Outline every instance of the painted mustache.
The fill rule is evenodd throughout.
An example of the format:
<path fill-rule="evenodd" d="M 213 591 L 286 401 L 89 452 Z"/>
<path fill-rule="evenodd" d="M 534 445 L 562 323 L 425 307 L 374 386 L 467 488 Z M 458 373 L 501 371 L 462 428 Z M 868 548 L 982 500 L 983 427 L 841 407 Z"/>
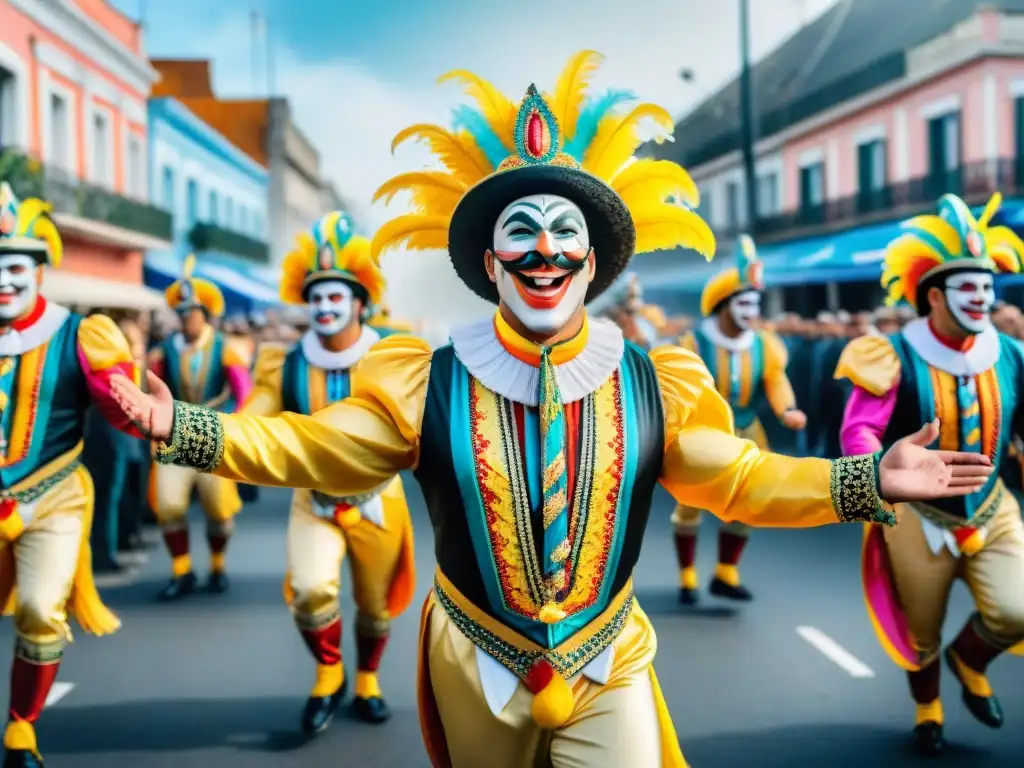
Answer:
<path fill-rule="evenodd" d="M 496 256 L 501 262 L 506 271 L 515 272 L 534 270 L 547 266 L 573 272 L 583 269 L 590 251 L 582 249 L 576 251 L 545 255 L 538 251 L 534 250 L 522 254 L 497 251 Z"/>

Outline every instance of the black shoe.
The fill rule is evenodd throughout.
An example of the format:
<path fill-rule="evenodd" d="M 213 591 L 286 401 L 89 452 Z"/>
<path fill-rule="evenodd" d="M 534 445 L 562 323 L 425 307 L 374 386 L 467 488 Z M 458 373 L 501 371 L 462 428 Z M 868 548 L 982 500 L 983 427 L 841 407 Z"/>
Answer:
<path fill-rule="evenodd" d="M 347 688 L 347 678 L 335 693 L 329 696 L 321 697 L 309 697 L 303 710 L 301 724 L 302 730 L 307 733 L 321 733 L 330 725 L 340 704 L 344 698 Z"/>
<path fill-rule="evenodd" d="M 158 598 L 162 601 L 172 601 L 177 600 L 186 596 L 194 591 L 197 583 L 197 579 L 194 573 L 189 572 L 181 576 L 173 577 L 168 584 L 160 594 Z"/>
<path fill-rule="evenodd" d="M 943 725 L 935 722 L 923 722 L 914 727 L 912 739 L 913 748 L 919 755 L 930 757 L 936 756 L 942 753 L 946 746 L 943 729 Z"/>
<path fill-rule="evenodd" d="M 680 587 L 679 602 L 684 605 L 695 605 L 699 603 L 700 599 L 700 594 L 699 590 L 685 587 Z"/>
<path fill-rule="evenodd" d="M 353 702 L 353 708 L 358 718 L 364 722 L 371 724 L 382 724 L 391 718 L 391 712 L 384 699 L 378 696 L 367 698 L 362 698 L 357 696 Z"/>
<path fill-rule="evenodd" d="M 7 750 L 2 768 L 43 768 L 43 761 L 30 750 Z"/>
<path fill-rule="evenodd" d="M 221 571 L 212 571 L 209 575 L 207 587 L 210 592 L 222 594 L 228 591 L 230 584 L 227 574 Z"/>
<path fill-rule="evenodd" d="M 745 602 L 750 602 L 753 598 L 751 592 L 741 585 L 733 586 L 716 577 L 712 581 L 709 587 L 710 593 L 720 598 L 736 601 Z"/>
<path fill-rule="evenodd" d="M 946 649 L 945 656 L 948 665 L 962 686 L 962 699 L 966 707 L 973 717 L 981 723 L 993 729 L 1001 728 L 1003 724 L 1003 714 L 1000 702 L 994 695 L 986 697 L 973 694 L 959 678 L 957 660 L 951 647 Z"/>

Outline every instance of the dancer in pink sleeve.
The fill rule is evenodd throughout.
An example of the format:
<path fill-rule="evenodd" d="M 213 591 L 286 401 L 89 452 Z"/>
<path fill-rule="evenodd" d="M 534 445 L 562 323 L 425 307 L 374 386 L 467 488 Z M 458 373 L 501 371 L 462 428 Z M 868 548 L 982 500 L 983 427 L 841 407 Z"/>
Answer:
<path fill-rule="evenodd" d="M 918 429 L 921 421 L 936 420 L 939 426 L 939 449 L 983 453 L 998 467 L 1021 423 L 1019 402 L 1024 382 L 1024 358 L 1015 341 L 996 332 L 990 323 L 995 272 L 1020 272 L 1024 243 L 1007 228 L 987 226 L 1002 200 L 997 194 L 977 220 L 959 198 L 948 194 L 939 202 L 938 215 L 919 216 L 903 224 L 904 233 L 888 246 L 883 277 L 892 301 L 906 300 L 920 316 L 893 337 L 866 336 L 849 344 L 834 374 L 856 385 L 845 411 L 841 440 L 846 456 L 878 451 Z M 946 660 L 962 687 L 962 699 L 973 716 L 988 727 L 1000 728 L 1004 716 L 985 674 L 989 663 L 1024 639 L 1024 528 L 1018 503 L 995 473 L 979 491 L 961 498 L 897 505 L 898 526 L 888 529 L 867 525 L 861 566 L 868 609 L 878 637 L 894 661 L 908 673 L 911 694 L 916 703 L 915 746 L 922 754 L 935 755 L 945 747 L 943 710 L 939 694 L 941 630 L 953 581 L 963 577 L 974 596 L 978 609 L 946 651 Z"/>
<path fill-rule="evenodd" d="M 253 387 L 246 354 L 211 325 L 211 320 L 224 315 L 224 298 L 215 284 L 192 275 L 196 260 L 190 255 L 186 261 L 183 277 L 167 288 L 167 304 L 179 314 L 181 328 L 151 354 L 150 367 L 182 401 L 203 405 L 227 413 L 233 412 L 247 401 Z M 207 519 L 207 539 L 210 551 L 209 590 L 223 593 L 229 588 L 226 570 L 226 549 L 234 527 L 234 517 L 243 507 L 236 483 L 178 467 L 155 465 L 151 477 L 151 503 L 162 530 L 164 541 L 172 560 L 172 578 L 159 597 L 164 600 L 178 599 L 192 592 L 198 582 L 192 568 L 187 513 L 193 491 L 197 492 Z"/>

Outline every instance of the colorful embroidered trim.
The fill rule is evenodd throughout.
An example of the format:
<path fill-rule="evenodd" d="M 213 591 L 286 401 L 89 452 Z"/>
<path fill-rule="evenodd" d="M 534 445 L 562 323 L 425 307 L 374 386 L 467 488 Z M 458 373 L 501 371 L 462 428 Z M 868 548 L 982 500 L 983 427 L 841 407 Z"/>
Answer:
<path fill-rule="evenodd" d="M 171 464 L 193 468 L 201 472 L 211 472 L 219 466 L 223 457 L 224 447 L 224 430 L 219 416 L 216 412 L 202 406 L 176 401 L 175 405 L 173 429 L 169 443 L 162 443 L 158 445 L 155 457 L 158 464 Z"/>
<path fill-rule="evenodd" d="M 895 514 L 891 506 L 880 497 L 878 485 L 878 464 L 880 460 L 880 453 L 840 458 L 831 463 L 830 489 L 833 507 L 840 522 L 870 522 L 888 525 L 895 525 Z"/>
<path fill-rule="evenodd" d="M 18 635 L 15 646 L 15 656 L 34 664 L 48 664 L 60 661 L 68 641 L 64 637 L 45 643 L 37 643 L 22 637 Z"/>
<path fill-rule="evenodd" d="M 505 640 L 470 617 L 443 588 L 439 580 L 435 578 L 434 593 L 438 603 L 458 629 L 476 645 L 522 680 L 528 676 L 537 659 L 544 659 L 563 677 L 568 679 L 580 671 L 610 645 L 614 642 L 625 626 L 634 605 L 634 596 L 632 588 L 628 588 L 621 606 L 601 625 L 592 631 L 587 628 L 571 639 L 557 648 L 548 650 L 537 648 L 523 649 Z M 603 616 L 594 621 L 600 621 Z"/>
<path fill-rule="evenodd" d="M 1000 506 L 1007 489 L 1001 480 L 997 480 L 994 488 L 979 506 L 973 515 L 968 519 L 946 513 L 928 505 L 911 504 L 915 511 L 938 527 L 951 532 L 964 528 L 980 529 L 985 527 L 994 517 Z"/>
<path fill-rule="evenodd" d="M 28 504 L 37 500 L 51 489 L 74 473 L 81 465 L 80 459 L 76 457 L 68 464 L 36 483 L 26 488 L 16 491 L 9 489 L 0 490 L 0 499 L 11 499 L 21 504 Z"/>

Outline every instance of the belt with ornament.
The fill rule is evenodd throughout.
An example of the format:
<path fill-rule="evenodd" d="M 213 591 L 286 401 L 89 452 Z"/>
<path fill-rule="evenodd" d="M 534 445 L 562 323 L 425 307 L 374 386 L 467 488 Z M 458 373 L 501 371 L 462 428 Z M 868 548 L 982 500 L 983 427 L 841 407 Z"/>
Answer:
<path fill-rule="evenodd" d="M 75 448 L 49 463 L 10 488 L 0 489 L 0 541 L 14 541 L 24 529 L 25 523 L 18 509 L 20 505 L 32 504 L 52 489 L 72 475 L 81 465 L 82 442 Z"/>
<path fill-rule="evenodd" d="M 967 555 L 975 554 L 983 548 L 985 537 L 984 530 L 997 513 L 1007 492 L 1003 480 L 997 480 L 993 489 L 970 518 L 966 519 L 951 515 L 928 505 L 912 504 L 913 509 L 924 518 L 938 527 L 952 533 L 961 553 Z"/>

